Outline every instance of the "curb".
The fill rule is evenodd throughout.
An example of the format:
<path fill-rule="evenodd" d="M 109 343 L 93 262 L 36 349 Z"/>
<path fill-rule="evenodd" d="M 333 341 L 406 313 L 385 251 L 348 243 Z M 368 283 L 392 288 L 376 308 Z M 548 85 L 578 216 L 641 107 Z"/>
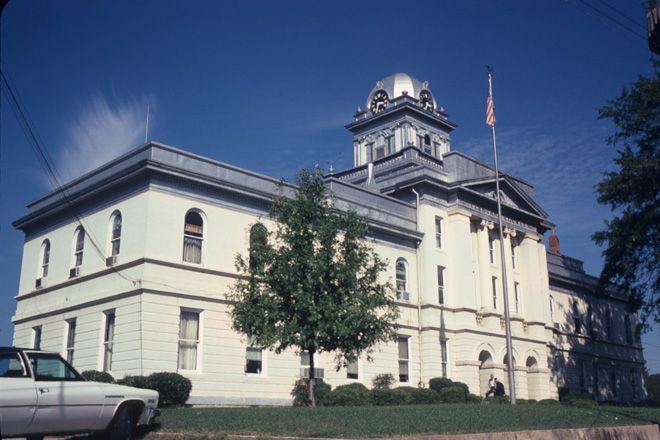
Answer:
<path fill-rule="evenodd" d="M 584 440 L 660 440 L 660 430 L 659 425 L 632 425 L 630 426 L 542 430 L 527 430 L 521 431 L 455 434 L 380 437 L 370 438 L 368 440 L 567 440 L 571 439 Z M 145 439 L 164 440 L 209 440 L 213 439 L 222 440 L 348 440 L 345 438 L 321 438 L 278 436 L 266 434 L 251 434 L 247 435 L 218 433 L 195 433 L 184 431 L 160 431 L 149 433 Z"/>

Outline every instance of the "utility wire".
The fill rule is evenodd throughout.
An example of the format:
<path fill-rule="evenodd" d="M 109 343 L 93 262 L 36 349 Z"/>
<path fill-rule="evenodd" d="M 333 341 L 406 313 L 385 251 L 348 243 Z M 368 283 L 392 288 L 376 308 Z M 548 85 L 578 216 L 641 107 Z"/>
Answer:
<path fill-rule="evenodd" d="M 44 146 L 45 145 L 36 131 L 29 115 L 25 107 L 21 105 L 20 98 L 12 85 L 11 80 L 4 65 L 0 65 L 0 81 L 7 92 L 8 100 L 30 145 L 37 157 L 37 160 L 47 173 L 47 176 L 56 192 L 61 195 L 73 217 L 83 229 L 93 247 L 103 262 L 105 259 L 105 254 L 99 246 L 91 228 L 88 228 L 83 220 L 75 208 L 69 196 L 62 185 L 61 180 L 50 156 Z M 132 282 L 134 285 L 137 281 L 119 272 L 114 267 L 110 266 L 111 271 L 127 281 Z"/>
<path fill-rule="evenodd" d="M 620 27 L 621 28 L 638 37 L 646 41 L 646 36 L 639 33 L 635 30 L 631 28 L 617 19 L 605 12 L 589 3 L 585 0 L 577 0 L 582 4 L 599 14 Z"/>
<path fill-rule="evenodd" d="M 644 31 L 645 33 L 646 31 L 646 27 L 637 20 L 635 20 L 614 6 L 610 3 L 604 0 L 597 0 L 601 3 L 605 5 L 616 13 Z"/>

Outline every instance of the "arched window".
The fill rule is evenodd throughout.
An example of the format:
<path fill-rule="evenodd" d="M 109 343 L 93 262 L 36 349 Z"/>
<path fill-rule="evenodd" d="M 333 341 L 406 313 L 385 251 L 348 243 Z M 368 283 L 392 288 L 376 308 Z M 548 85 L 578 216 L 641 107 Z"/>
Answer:
<path fill-rule="evenodd" d="M 549 302 L 550 314 L 551 322 L 554 322 L 555 320 L 555 302 L 553 297 L 551 296 L 550 295 Z"/>
<path fill-rule="evenodd" d="M 183 261 L 191 263 L 201 264 L 202 258 L 203 234 L 203 219 L 199 211 L 193 210 L 189 210 L 185 217 L 183 244 Z"/>
<path fill-rule="evenodd" d="M 117 256 L 120 252 L 121 231 L 122 227 L 122 217 L 120 211 L 115 211 L 112 215 L 110 221 L 110 256 Z"/>
<path fill-rule="evenodd" d="M 576 334 L 580 334 L 582 330 L 581 316 L 580 315 L 578 306 L 577 301 L 574 300 L 572 303 L 572 315 L 574 323 L 574 331 Z"/>
<path fill-rule="evenodd" d="M 407 263 L 405 259 L 399 258 L 396 262 L 396 298 L 400 300 L 409 300 L 409 296 L 407 284 Z"/>
<path fill-rule="evenodd" d="M 82 265 L 83 261 L 83 256 L 85 236 L 85 231 L 83 227 L 79 226 L 76 230 L 74 237 L 75 237 L 74 256 L 74 262 L 73 266 L 78 267 Z"/>
<path fill-rule="evenodd" d="M 268 232 L 265 226 L 260 223 L 256 223 L 250 228 L 249 247 L 249 265 L 250 269 L 261 272 L 264 267 L 263 251 L 268 242 Z"/>
<path fill-rule="evenodd" d="M 50 249 L 50 243 L 48 239 L 43 241 L 41 246 L 40 255 L 39 262 L 40 260 L 39 278 L 44 278 L 48 276 L 49 261 Z"/>

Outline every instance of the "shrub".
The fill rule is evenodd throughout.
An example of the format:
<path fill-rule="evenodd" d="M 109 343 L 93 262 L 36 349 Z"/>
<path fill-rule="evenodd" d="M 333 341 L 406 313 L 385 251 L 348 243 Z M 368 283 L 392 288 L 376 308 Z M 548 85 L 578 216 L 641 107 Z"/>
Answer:
<path fill-rule="evenodd" d="M 372 398 L 371 392 L 363 385 L 359 383 L 355 383 L 351 384 L 338 386 L 325 397 L 323 404 L 325 406 L 369 406 L 372 402 L 371 398 Z"/>
<path fill-rule="evenodd" d="M 372 400 L 374 405 L 379 406 L 385 406 L 406 405 L 411 403 L 407 400 L 409 396 L 404 392 L 402 392 L 398 389 L 373 389 L 372 392 Z"/>
<path fill-rule="evenodd" d="M 493 404 L 509 404 L 511 399 L 507 396 L 489 396 L 484 399 L 485 402 Z"/>
<path fill-rule="evenodd" d="M 380 374 L 375 377 L 372 382 L 373 388 L 374 390 L 381 389 L 390 389 L 392 384 L 395 383 L 395 379 L 393 375 L 388 373 L 389 374 Z"/>
<path fill-rule="evenodd" d="M 86 380 L 91 381 L 105 383 L 114 383 L 115 381 L 114 377 L 110 373 L 99 371 L 91 370 L 87 370 L 80 373 Z"/>
<path fill-rule="evenodd" d="M 438 392 L 442 389 L 445 388 L 452 386 L 454 383 L 451 379 L 438 377 L 430 379 L 429 384 L 429 388 L 430 388 Z"/>
<path fill-rule="evenodd" d="M 467 384 L 461 382 L 455 381 L 453 383 L 454 386 L 459 386 L 465 389 L 465 393 L 468 394 L 469 392 L 469 388 Z"/>
<path fill-rule="evenodd" d="M 192 386 L 191 381 L 187 378 L 177 373 L 167 372 L 158 372 L 150 375 L 147 379 L 149 388 L 156 389 L 159 393 L 159 406 L 181 405 L 185 404 L 189 396 Z"/>
<path fill-rule="evenodd" d="M 466 397 L 466 403 L 475 404 L 479 404 L 482 402 L 482 398 L 479 396 L 474 394 L 468 393 Z"/>
<path fill-rule="evenodd" d="M 533 399 L 518 399 L 517 397 L 516 402 L 518 404 L 526 405 L 533 404 L 537 404 L 538 402 L 537 400 Z"/>
<path fill-rule="evenodd" d="M 427 388 L 423 388 L 421 389 L 416 389 L 414 397 L 415 397 L 413 404 L 433 404 L 441 402 L 441 398 L 438 392 L 434 390 Z"/>
<path fill-rule="evenodd" d="M 438 392 L 442 389 L 454 386 L 459 386 L 464 388 L 466 394 L 469 393 L 469 386 L 461 382 L 455 382 L 450 379 L 446 378 L 432 378 L 429 382 L 429 388 L 430 388 Z"/>
<path fill-rule="evenodd" d="M 394 389 L 376 389 L 372 390 L 372 400 L 374 405 L 379 406 L 386 406 L 420 404 L 431 404 L 440 402 L 440 396 L 436 391 L 429 389 L 423 389 L 411 387 L 399 387 Z"/>
<path fill-rule="evenodd" d="M 147 389 L 151 388 L 146 376 L 134 375 L 134 376 L 130 375 L 116 381 L 117 384 L 129 386 L 138 388 Z"/>
<path fill-rule="evenodd" d="M 560 397 L 560 401 L 562 402 L 566 402 L 578 399 L 581 400 L 594 400 L 594 398 L 589 392 L 585 390 L 582 390 L 576 393 L 565 393 Z"/>
<path fill-rule="evenodd" d="M 553 399 L 542 399 L 537 402 L 541 405 L 558 405 L 561 403 L 557 400 Z"/>
<path fill-rule="evenodd" d="M 451 386 L 443 388 L 439 391 L 440 398 L 443 403 L 465 403 L 467 400 L 467 394 L 464 388 L 460 386 Z"/>
<path fill-rule="evenodd" d="M 294 398 L 293 403 L 294 406 L 309 406 L 310 402 L 308 396 L 308 385 L 309 379 L 299 379 L 294 385 L 291 394 Z M 331 386 L 327 384 L 321 379 L 315 379 L 315 386 L 314 393 L 317 405 L 323 405 L 323 401 L 331 390 Z"/>
<path fill-rule="evenodd" d="M 598 406 L 597 402 L 593 400 L 580 398 L 576 398 L 568 401 L 567 404 L 573 407 L 588 409 L 597 407 Z"/>

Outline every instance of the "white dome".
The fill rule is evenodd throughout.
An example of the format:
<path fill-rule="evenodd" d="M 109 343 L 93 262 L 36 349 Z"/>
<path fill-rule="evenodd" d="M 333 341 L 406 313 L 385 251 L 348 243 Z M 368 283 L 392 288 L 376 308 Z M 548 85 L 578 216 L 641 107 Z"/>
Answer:
<path fill-rule="evenodd" d="M 380 90 L 384 90 L 387 94 L 390 101 L 404 95 L 404 93 L 413 98 L 419 99 L 421 90 L 428 90 L 428 82 L 422 82 L 405 73 L 397 73 L 379 81 L 370 92 L 366 102 L 366 108 L 369 108 L 374 93 Z"/>

